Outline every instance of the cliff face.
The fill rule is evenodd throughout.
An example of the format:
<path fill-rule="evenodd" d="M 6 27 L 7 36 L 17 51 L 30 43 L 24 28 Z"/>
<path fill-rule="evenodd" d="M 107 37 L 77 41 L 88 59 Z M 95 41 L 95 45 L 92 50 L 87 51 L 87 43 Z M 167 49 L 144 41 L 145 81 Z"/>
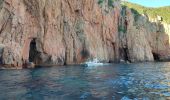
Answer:
<path fill-rule="evenodd" d="M 149 22 L 148 18 L 144 18 L 141 16 L 136 22 L 132 13 L 129 9 L 122 9 L 118 1 L 113 3 L 114 8 L 109 7 L 107 0 L 101 4 L 98 3 L 98 0 L 0 0 L 0 59 L 0 63 L 8 67 L 21 68 L 27 66 L 28 62 L 33 62 L 36 64 L 44 65 L 48 64 L 50 65 L 79 64 L 86 61 L 89 59 L 99 58 L 98 59 L 103 62 L 110 62 L 124 60 L 128 60 L 133 62 L 138 61 L 153 61 L 156 57 L 164 59 L 169 57 L 167 55 L 169 50 L 169 38 L 167 38 L 167 30 L 160 31 L 163 28 L 158 28 L 159 24 Z M 147 27 L 151 26 L 152 28 Z"/>
<path fill-rule="evenodd" d="M 123 51 L 127 50 L 126 51 L 123 55 L 126 55 L 126 60 L 128 60 L 132 62 L 145 61 L 153 61 L 154 59 L 153 57 L 151 48 L 148 41 L 147 42 L 146 34 L 147 34 L 144 26 L 143 25 L 147 22 L 144 22 L 144 20 L 139 19 L 139 23 L 138 21 L 135 21 L 133 14 L 130 9 L 126 8 L 122 9 L 122 17 L 120 23 L 119 29 L 120 35 L 120 49 Z"/>
<path fill-rule="evenodd" d="M 78 64 L 83 62 L 88 59 L 97 58 L 101 61 L 108 62 L 117 60 L 119 56 L 118 49 L 118 22 L 120 11 L 119 6 L 115 1 L 115 5 L 114 9 L 110 9 L 106 0 L 102 5 L 98 5 L 98 0 L 36 0 L 1 0 L 0 19 L 0 32 L 1 54 L 1 63 L 9 66 L 16 67 L 20 67 L 28 62 L 33 62 L 36 64 L 54 64 L 58 65 L 69 64 Z"/>
<path fill-rule="evenodd" d="M 141 15 L 135 16 L 135 15 L 130 9 L 125 7 L 125 8 L 122 9 L 122 14 L 119 26 L 119 30 L 120 38 L 119 36 L 120 44 L 120 48 L 121 50 L 125 50 L 126 48 L 126 51 L 124 55 L 127 55 L 128 60 L 132 62 L 145 61 L 152 61 L 156 60 L 161 61 L 170 60 L 169 58 L 170 58 L 169 38 L 170 34 L 170 25 L 167 24 L 163 22 L 158 18 L 154 19 L 149 18 L 147 15 Z"/>

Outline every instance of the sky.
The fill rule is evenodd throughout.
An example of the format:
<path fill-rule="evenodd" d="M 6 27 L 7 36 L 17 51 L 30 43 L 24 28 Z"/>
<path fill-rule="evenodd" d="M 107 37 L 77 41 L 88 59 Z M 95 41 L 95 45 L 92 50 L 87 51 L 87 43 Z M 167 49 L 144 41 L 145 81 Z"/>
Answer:
<path fill-rule="evenodd" d="M 124 0 L 127 1 L 138 4 L 148 7 L 157 7 L 170 6 L 170 0 Z"/>

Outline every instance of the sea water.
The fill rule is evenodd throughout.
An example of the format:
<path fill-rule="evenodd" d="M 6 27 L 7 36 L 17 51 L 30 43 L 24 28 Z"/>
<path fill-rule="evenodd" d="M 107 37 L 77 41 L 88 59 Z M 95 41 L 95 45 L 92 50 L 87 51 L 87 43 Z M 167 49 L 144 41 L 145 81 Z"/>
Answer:
<path fill-rule="evenodd" d="M 0 70 L 0 100 L 163 100 L 170 99 L 170 62 L 161 62 L 157 63 L 153 62 L 151 63 L 147 63 L 125 64 L 113 64 L 102 66 L 92 66 L 88 67 L 82 66 L 63 66 L 59 67 L 39 68 L 34 69 L 12 70 Z"/>

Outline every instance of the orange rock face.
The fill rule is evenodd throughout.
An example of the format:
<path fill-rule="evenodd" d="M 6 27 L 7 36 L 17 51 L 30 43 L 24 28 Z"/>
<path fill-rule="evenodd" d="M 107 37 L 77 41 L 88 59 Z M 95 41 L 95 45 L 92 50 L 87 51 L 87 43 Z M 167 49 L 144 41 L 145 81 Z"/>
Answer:
<path fill-rule="evenodd" d="M 115 61 L 119 59 L 118 48 L 118 21 L 120 13 L 120 8 L 116 2 L 114 8 L 109 8 L 107 1 L 101 5 L 98 4 L 98 0 L 5 0 L 1 3 L 0 12 L 0 43 L 4 45 L 4 51 L 1 56 L 2 64 L 5 64 L 17 67 L 23 66 L 26 62 L 33 62 L 36 64 L 53 64 L 57 65 L 72 64 L 79 64 L 89 59 L 98 58 L 99 60 L 104 62 Z"/>
<path fill-rule="evenodd" d="M 137 15 L 139 16 L 134 15 L 130 9 L 129 8 L 125 8 L 123 9 L 122 10 L 122 14 L 119 26 L 119 30 L 120 30 L 119 34 L 120 46 L 120 50 L 126 50 L 126 52 L 123 52 L 120 54 L 125 53 L 122 55 L 125 55 L 129 61 L 134 62 L 152 61 L 156 60 L 161 61 L 159 60 L 165 61 L 169 61 L 170 59 L 170 44 L 169 40 L 170 34 L 170 27 L 169 25 L 159 21 L 156 19 L 158 21 L 152 22 L 151 22 L 147 15 Z M 121 54 L 120 56 L 123 58 Z"/>
<path fill-rule="evenodd" d="M 169 50 L 169 42 L 165 35 L 159 35 L 156 33 L 163 33 L 159 28 L 153 28 L 158 26 L 151 23 L 144 24 L 145 20 L 141 17 L 136 22 L 133 15 L 130 10 L 123 11 L 120 5 L 118 1 L 113 3 L 113 8 L 108 6 L 108 0 L 106 0 L 101 4 L 98 3 L 98 0 L 4 0 L 0 2 L 0 63 L 9 67 L 15 68 L 19 68 L 28 67 L 24 65 L 50 65 L 79 64 L 92 59 L 96 58 L 102 62 L 111 62 L 123 60 L 128 60 L 133 62 L 140 61 L 153 61 L 155 54 L 158 54 L 161 59 L 169 58 L 168 54 Z M 148 26 L 153 26 L 149 29 Z M 124 14 L 122 16 L 122 11 Z"/>

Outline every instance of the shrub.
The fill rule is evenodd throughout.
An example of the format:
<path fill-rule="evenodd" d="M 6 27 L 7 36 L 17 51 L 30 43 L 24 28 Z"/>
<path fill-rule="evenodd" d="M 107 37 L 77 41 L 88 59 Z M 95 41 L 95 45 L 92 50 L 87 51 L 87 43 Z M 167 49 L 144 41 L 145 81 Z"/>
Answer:
<path fill-rule="evenodd" d="M 116 0 L 108 0 L 108 3 L 109 7 L 113 7 L 113 2 Z M 98 4 L 100 5 L 104 3 L 105 0 L 98 0 Z"/>
<path fill-rule="evenodd" d="M 153 18 L 157 18 L 157 16 L 161 16 L 163 18 L 163 22 L 169 23 L 170 25 L 170 6 L 165 7 L 153 8 L 145 7 L 137 4 L 126 2 L 124 2 L 124 6 L 126 6 L 132 9 L 132 11 L 136 16 L 139 12 L 139 14 L 147 14 L 149 17 Z M 136 9 L 137 12 L 135 12 Z"/>

